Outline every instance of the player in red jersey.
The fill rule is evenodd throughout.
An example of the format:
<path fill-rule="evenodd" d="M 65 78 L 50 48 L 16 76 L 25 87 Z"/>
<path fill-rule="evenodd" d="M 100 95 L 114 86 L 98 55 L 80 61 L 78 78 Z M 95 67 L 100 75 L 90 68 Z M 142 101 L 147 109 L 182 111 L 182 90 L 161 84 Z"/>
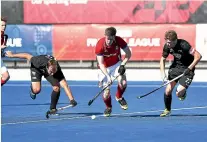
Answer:
<path fill-rule="evenodd" d="M 6 20 L 5 18 L 1 18 L 1 58 L 4 57 L 4 49 L 6 48 L 6 44 L 8 37 L 9 36 L 4 33 L 6 28 Z M 2 58 L 1 61 L 1 86 L 2 86 L 9 80 L 10 76 L 8 71 L 5 65 L 4 64 Z"/>
<path fill-rule="evenodd" d="M 127 86 L 127 82 L 125 72 L 125 66 L 131 56 L 131 52 L 127 44 L 121 37 L 117 36 L 116 35 L 116 30 L 114 27 L 110 27 L 105 30 L 105 37 L 101 38 L 98 42 L 95 49 L 95 53 L 97 58 L 99 70 L 98 69 L 99 85 L 102 87 L 106 85 L 107 84 L 111 84 L 112 82 L 112 78 L 113 78 L 118 75 L 120 76 L 116 79 L 118 80 L 118 85 L 116 95 L 116 99 L 119 103 L 122 109 L 126 110 L 128 107 L 126 100 L 123 97 L 123 93 L 124 93 Z M 103 95 L 103 99 L 106 106 L 106 108 L 104 112 L 104 116 L 109 117 L 112 111 L 112 107 L 110 91 L 110 87 L 109 87 L 104 91 Z M 121 49 L 125 52 L 125 56 L 124 60 L 121 59 Z"/>

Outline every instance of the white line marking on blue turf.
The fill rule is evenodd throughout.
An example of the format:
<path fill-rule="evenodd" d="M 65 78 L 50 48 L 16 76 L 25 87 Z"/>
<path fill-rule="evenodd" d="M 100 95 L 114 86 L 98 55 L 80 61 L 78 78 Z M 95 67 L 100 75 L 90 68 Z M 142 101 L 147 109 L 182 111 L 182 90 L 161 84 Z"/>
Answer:
<path fill-rule="evenodd" d="M 91 116 L 79 116 L 75 117 L 65 118 L 49 119 L 36 120 L 32 121 L 25 121 L 15 122 L 3 123 L 1 124 L 2 126 L 13 125 L 23 124 L 36 123 L 46 122 L 55 121 L 67 120 L 80 119 L 90 118 L 91 120 Z M 161 112 L 164 110 L 148 110 L 150 111 L 135 112 L 127 113 L 113 114 L 110 116 L 117 116 L 128 115 L 141 114 L 148 113 Z M 207 107 L 207 106 L 196 106 L 198 107 L 193 107 L 181 108 L 171 109 L 174 111 L 186 110 L 201 109 L 206 109 Z M 102 115 L 96 115 L 96 118 L 101 117 L 105 117 Z"/>
<path fill-rule="evenodd" d="M 159 87 L 162 85 L 151 85 L 153 84 L 147 85 L 148 84 L 144 85 L 130 85 L 129 83 L 128 87 L 134 88 L 139 87 L 143 87 L 147 88 L 152 87 Z M 98 85 L 89 85 L 85 84 L 87 85 L 72 84 L 70 85 L 69 83 L 69 86 L 74 87 L 98 87 Z M 26 87 L 31 85 L 29 84 L 7 84 L 5 86 L 13 87 L 17 86 L 15 87 Z M 198 88 L 207 88 L 207 85 L 192 85 L 189 87 Z M 42 84 L 42 86 L 47 87 L 51 87 L 51 85 L 49 84 Z M 117 85 L 113 85 L 110 87 L 117 87 Z"/>

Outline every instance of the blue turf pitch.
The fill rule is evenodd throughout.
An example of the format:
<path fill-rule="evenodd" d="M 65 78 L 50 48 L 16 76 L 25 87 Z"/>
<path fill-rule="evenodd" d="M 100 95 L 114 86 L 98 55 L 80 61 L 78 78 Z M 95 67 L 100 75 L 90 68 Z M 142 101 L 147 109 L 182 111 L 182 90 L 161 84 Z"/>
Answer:
<path fill-rule="evenodd" d="M 42 92 L 37 96 L 36 100 L 32 100 L 29 96 L 30 82 L 10 82 L 2 87 L 2 142 L 69 142 L 67 141 L 81 142 L 85 141 L 90 142 L 139 142 L 153 142 L 157 141 L 162 142 L 186 141 L 191 142 L 207 142 L 207 83 L 192 83 L 192 84 L 188 91 L 188 95 L 185 101 L 179 101 L 177 97 L 173 93 L 172 114 L 170 117 L 162 118 L 158 117 L 164 107 L 163 100 L 163 88 L 152 94 L 139 100 L 135 97 L 147 93 L 160 85 L 160 82 L 129 82 L 129 84 L 125 94 L 125 98 L 128 102 L 129 108 L 127 111 L 122 110 L 119 105 L 115 100 L 116 85 L 113 84 L 111 94 L 112 94 L 113 108 L 112 117 L 108 118 L 103 117 L 102 114 L 105 108 L 101 96 L 90 106 L 87 105 L 89 100 L 99 91 L 96 82 L 81 82 L 69 81 L 73 93 L 78 103 L 77 107 L 68 109 L 61 111 L 59 116 L 52 116 L 49 120 L 45 119 L 45 112 L 49 109 L 50 100 L 51 86 L 45 82 L 43 83 Z M 65 106 L 68 104 L 68 99 L 62 89 L 58 107 Z M 96 115 L 96 119 L 92 120 L 90 115 Z"/>

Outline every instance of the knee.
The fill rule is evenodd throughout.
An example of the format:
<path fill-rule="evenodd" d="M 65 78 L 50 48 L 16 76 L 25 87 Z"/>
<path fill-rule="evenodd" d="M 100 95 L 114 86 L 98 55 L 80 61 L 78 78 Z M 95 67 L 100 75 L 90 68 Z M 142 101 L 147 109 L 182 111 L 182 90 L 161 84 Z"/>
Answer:
<path fill-rule="evenodd" d="M 185 93 L 186 89 L 184 86 L 178 85 L 177 89 L 176 90 L 176 96 L 181 96 Z"/>
<path fill-rule="evenodd" d="M 126 89 L 127 87 L 127 82 L 128 81 L 124 80 L 120 83 L 119 84 L 120 88 L 122 89 Z"/>
<path fill-rule="evenodd" d="M 171 95 L 172 93 L 172 89 L 168 88 L 166 88 L 165 93 L 167 96 Z"/>
<path fill-rule="evenodd" d="M 109 98 L 110 94 L 110 89 L 108 88 L 104 91 L 103 96 L 104 100 L 105 99 Z"/>
<path fill-rule="evenodd" d="M 32 88 L 32 92 L 35 94 L 39 94 L 41 90 L 40 88 Z"/>
<path fill-rule="evenodd" d="M 8 71 L 6 72 L 2 75 L 2 79 L 6 81 L 8 81 L 10 79 L 10 75 L 9 75 Z"/>
<path fill-rule="evenodd" d="M 58 92 L 60 92 L 60 86 L 53 86 L 53 91 Z"/>

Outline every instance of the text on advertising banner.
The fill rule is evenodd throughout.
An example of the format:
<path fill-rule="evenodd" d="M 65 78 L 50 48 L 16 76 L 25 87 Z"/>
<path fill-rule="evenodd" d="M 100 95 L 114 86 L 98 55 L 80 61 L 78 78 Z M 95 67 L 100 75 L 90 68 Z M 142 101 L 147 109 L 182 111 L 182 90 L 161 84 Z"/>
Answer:
<path fill-rule="evenodd" d="M 48 54 L 52 55 L 52 26 L 50 25 L 7 25 L 5 33 L 8 35 L 7 46 L 6 50 L 9 50 L 15 52 L 15 53 L 24 52 L 31 53 L 29 54 L 36 55 Z"/>
<path fill-rule="evenodd" d="M 125 24 L 121 25 L 115 25 L 93 24 L 85 24 L 79 25 L 54 25 L 53 32 L 53 52 L 57 59 L 62 60 L 95 60 L 95 54 L 94 50 L 97 42 L 100 38 L 104 37 L 104 30 L 110 26 L 114 26 L 117 30 L 117 35 L 123 38 L 128 44 L 132 52 L 132 60 L 160 60 L 161 55 L 164 43 L 165 42 L 164 37 L 165 31 L 173 29 L 178 33 L 178 38 L 183 38 L 188 41 L 189 41 L 192 46 L 195 47 L 195 25 L 169 25 L 165 24 L 147 25 L 129 25 Z"/>

